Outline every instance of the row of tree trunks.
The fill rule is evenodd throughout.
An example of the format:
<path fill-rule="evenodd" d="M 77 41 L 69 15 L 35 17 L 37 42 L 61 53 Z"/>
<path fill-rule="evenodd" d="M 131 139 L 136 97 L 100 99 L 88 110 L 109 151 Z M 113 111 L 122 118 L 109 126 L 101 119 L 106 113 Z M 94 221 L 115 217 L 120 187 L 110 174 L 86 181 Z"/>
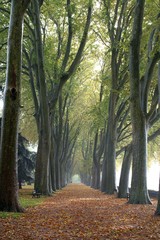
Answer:
<path fill-rule="evenodd" d="M 132 145 L 128 145 L 125 149 L 124 157 L 123 160 L 121 169 L 120 182 L 119 180 L 118 196 L 120 198 L 125 198 L 127 197 L 127 193 L 129 193 L 129 176 L 131 164 L 132 156 Z"/>
<path fill-rule="evenodd" d="M 17 140 L 19 112 L 20 106 L 21 66 L 22 36 L 23 16 L 30 2 L 29 0 L 23 1 L 18 1 L 12 0 L 11 5 L 10 24 L 8 42 L 7 69 L 7 74 L 5 92 L 4 108 L 2 124 L 1 149 L 0 164 L 0 189 L 1 193 L 0 200 L 0 210 L 13 211 L 23 211 L 18 202 L 17 185 Z M 24 51 L 28 64 L 28 73 L 29 73 L 36 113 L 35 114 L 39 138 L 36 168 L 35 185 L 35 189 L 43 194 L 49 194 L 52 192 L 52 188 L 51 184 L 56 178 L 54 169 L 52 172 L 52 179 L 51 176 L 51 166 L 55 168 L 57 160 L 51 164 L 52 159 L 50 158 L 55 156 L 51 148 L 51 140 L 54 144 L 51 134 L 50 129 L 52 129 L 49 114 L 49 100 L 47 94 L 47 89 L 43 53 L 43 47 L 41 31 L 40 16 L 40 8 L 43 3 L 43 1 L 34 0 L 36 1 L 31 1 L 31 5 L 28 14 L 33 25 L 32 26 L 26 21 L 31 32 L 31 42 L 35 44 L 31 52 Z M 55 89 L 52 104 L 53 106 L 51 110 L 53 113 L 60 92 L 63 86 L 69 78 L 73 75 L 80 63 L 83 51 L 86 44 L 87 37 L 91 20 L 92 6 L 92 1 L 89 0 L 87 17 L 81 41 L 73 62 L 69 61 L 71 46 L 72 35 L 71 26 L 71 14 L 70 7 L 66 8 L 68 12 L 69 34 L 67 47 L 62 66 L 63 71 L 60 73 L 58 88 Z M 62 173 L 66 170 L 66 167 L 62 167 L 66 161 L 60 166 L 58 166 L 58 171 L 62 169 L 61 173 L 62 185 L 64 185 L 64 178 Z M 68 157 L 70 157 L 74 144 L 69 149 Z M 37 88 L 35 90 L 34 76 L 36 78 Z M 71 64 L 68 71 L 67 62 Z M 70 6 L 70 0 L 67 0 L 67 5 Z M 64 71 L 67 66 L 67 72 Z"/>
<path fill-rule="evenodd" d="M 130 99 L 131 101 L 131 110 L 132 128 L 133 142 L 125 148 L 124 160 L 123 161 L 119 188 L 118 197 L 126 197 L 128 190 L 128 186 L 129 172 L 131 163 L 132 155 L 133 154 L 132 180 L 130 198 L 129 203 L 150 203 L 147 187 L 146 180 L 147 145 L 148 127 L 151 123 L 147 119 L 146 107 L 148 96 L 147 96 L 152 74 L 155 64 L 160 59 L 157 52 L 154 57 L 150 58 L 147 67 L 146 65 L 145 81 L 144 86 L 140 86 L 139 65 L 140 44 L 141 38 L 143 15 L 145 1 L 137 1 L 135 11 L 133 29 L 130 50 L 130 83 L 131 95 Z M 120 42 L 121 30 L 120 23 L 123 22 L 122 19 L 123 12 L 126 8 L 127 2 L 121 8 L 119 19 L 119 24 L 116 28 L 117 32 L 112 31 L 113 26 L 110 20 L 108 0 L 103 2 L 108 16 L 108 27 L 110 38 L 112 42 L 111 68 L 112 70 L 112 87 L 109 102 L 108 119 L 105 142 L 104 145 L 104 156 L 102 170 L 102 179 L 101 190 L 109 194 L 113 194 L 116 187 L 115 182 L 115 167 L 116 151 L 118 133 L 117 129 L 120 110 L 120 106 L 118 112 L 117 110 L 119 98 L 118 86 L 121 85 L 119 79 L 120 71 L 119 46 L 116 47 L 117 35 Z M 94 179 L 92 179 L 92 187 L 96 186 L 96 178 L 97 174 L 96 171 L 96 161 L 93 153 L 93 173 Z M 117 0 L 115 7 L 116 8 L 114 19 L 117 19 L 117 9 L 120 7 Z M 152 105 L 151 113 L 154 112 L 156 104 L 154 102 Z M 156 96 L 156 88 L 155 90 L 154 101 Z"/>
<path fill-rule="evenodd" d="M 72 30 L 71 32 L 72 25 L 70 7 L 70 0 L 67 0 L 67 6 L 69 26 L 68 35 L 68 42 L 66 48 L 66 52 L 64 55 L 64 60 L 62 61 L 62 65 L 61 72 L 56 69 L 54 75 L 56 83 L 52 82 L 53 91 L 47 94 L 46 78 L 44 68 L 43 48 L 40 23 L 40 8 L 39 1 L 35 1 L 31 6 L 30 17 L 33 22 L 34 30 L 34 38 L 36 53 L 36 61 L 31 64 L 30 63 L 31 69 L 34 69 L 34 74 L 30 73 L 30 78 L 33 78 L 33 74 L 36 76 L 36 80 L 38 95 L 36 94 L 35 85 L 31 79 L 30 79 L 35 107 L 36 112 L 35 115 L 39 137 L 38 150 L 36 165 L 35 182 L 35 190 L 43 193 L 44 194 L 49 194 L 57 189 L 61 189 L 61 187 L 65 185 L 65 178 L 64 178 L 66 167 L 67 162 L 66 158 L 62 158 L 63 148 L 63 137 L 66 137 L 62 132 L 63 127 L 62 122 L 61 94 L 62 88 L 66 82 L 72 75 L 76 70 L 80 62 L 83 50 L 85 46 L 90 24 L 91 19 L 92 1 L 89 1 L 88 8 L 88 13 L 84 30 L 82 38 L 80 44 L 79 48 L 75 57 L 71 63 L 69 70 L 65 72 L 69 58 L 71 49 L 70 41 L 72 40 Z M 59 104 L 58 106 L 59 110 L 58 115 L 58 131 L 55 135 L 54 130 L 55 125 L 54 123 L 56 121 L 56 108 L 57 101 Z M 26 57 L 34 60 L 30 54 L 30 58 L 26 52 Z M 73 151 L 73 147 L 71 150 L 68 147 L 68 152 Z M 57 59 L 61 55 L 57 54 Z M 59 71 L 60 75 L 55 74 Z M 61 42 L 57 43 L 61 45 Z M 69 158 L 69 152 L 67 156 Z M 49 111 L 50 113 L 50 119 L 49 116 Z M 57 62 L 52 65 L 57 64 Z M 33 31 L 32 34 L 33 37 Z"/>
<path fill-rule="evenodd" d="M 86 41 L 91 18 L 92 1 L 89 1 L 88 13 L 82 39 L 79 48 L 71 65 L 66 69 L 70 54 L 72 35 L 72 18 L 70 8 L 70 0 L 67 1 L 69 33 L 67 47 L 62 64 L 62 72 L 57 76 L 56 81 L 58 80 L 58 88 L 54 88 L 54 95 L 49 103 L 46 81 L 40 21 L 40 1 L 34 0 L 31 5 L 33 16 L 35 51 L 35 62 L 30 62 L 29 73 L 31 84 L 35 75 L 36 77 L 38 96 L 36 94 L 34 83 L 32 86 L 33 97 L 35 102 L 36 119 L 39 138 L 36 168 L 35 190 L 43 194 L 48 195 L 53 191 L 65 186 L 67 178 L 69 181 L 69 174 L 66 178 L 66 171 L 72 162 L 72 155 L 78 132 L 77 130 L 72 141 L 69 138 L 71 130 L 69 120 L 67 107 L 64 115 L 62 104 L 62 88 L 66 82 L 73 74 L 79 65 Z M 130 48 L 130 98 L 132 130 L 133 136 L 132 145 L 126 146 L 119 187 L 119 197 L 125 197 L 128 190 L 128 182 L 129 170 L 131 162 L 131 153 L 133 154 L 132 177 L 131 189 L 129 203 L 135 203 L 146 204 L 150 203 L 150 199 L 148 195 L 146 171 L 148 127 L 155 114 L 158 102 L 158 83 L 151 104 L 150 112 L 147 112 L 147 105 L 149 88 L 154 68 L 157 64 L 160 58 L 159 52 L 152 54 L 149 58 L 143 80 L 140 77 L 140 48 L 145 0 L 137 0 L 135 9 L 132 38 Z M 23 211 L 19 205 L 17 195 L 17 167 L 16 163 L 17 153 L 17 140 L 19 109 L 20 105 L 21 61 L 21 48 L 23 17 L 30 1 L 18 1 L 13 0 L 11 4 L 11 14 L 8 43 L 7 70 L 7 75 L 5 91 L 5 100 L 2 125 L 0 168 L 0 210 L 15 211 Z M 111 21 L 109 11 L 109 1 L 103 1 L 108 15 L 108 32 L 112 43 L 111 52 L 111 77 L 112 81 L 109 99 L 108 122 L 105 136 L 104 157 L 102 169 L 102 181 L 101 190 L 106 193 L 113 194 L 116 187 L 115 182 L 115 169 L 116 151 L 118 132 L 119 117 L 124 109 L 119 103 L 119 86 L 123 87 L 124 79 L 120 77 L 120 65 L 122 56 L 119 50 L 119 43 L 121 39 L 123 22 L 123 17 L 128 1 L 124 1 L 119 11 L 119 1 L 116 2 L 115 9 L 114 21 Z M 93 169 L 92 186 L 96 188 L 100 188 L 101 154 L 96 154 L 99 134 L 98 129 L 95 138 L 94 151 L 91 145 L 91 140 L 87 142 L 87 149 L 83 152 L 84 158 L 84 168 L 93 151 Z M 88 172 L 82 176 L 83 182 L 89 185 L 91 181 L 91 173 Z M 58 100 L 58 131 L 56 128 L 56 106 Z M 159 204 L 159 200 L 156 213 L 159 214 Z M 34 75 L 32 70 L 34 67 Z"/>
<path fill-rule="evenodd" d="M 136 1 L 134 18 L 133 29 L 132 37 L 130 47 L 130 104 L 131 113 L 132 133 L 133 138 L 132 143 L 125 148 L 124 160 L 123 160 L 118 197 L 126 197 L 128 190 L 128 184 L 129 172 L 131 161 L 132 153 L 133 155 L 132 174 L 132 178 L 130 196 L 129 203 L 135 203 L 146 204 L 151 203 L 148 193 L 147 184 L 147 175 L 146 177 L 147 169 L 147 148 L 148 128 L 152 126 L 157 120 L 158 115 L 156 109 L 158 102 L 158 96 L 157 85 L 155 88 L 152 98 L 151 102 L 152 102 L 151 106 L 147 107 L 148 102 L 149 89 L 154 69 L 156 64 L 159 60 L 159 53 L 155 48 L 154 54 L 149 55 L 145 73 L 144 78 L 140 78 L 140 47 L 142 30 L 143 16 L 145 1 Z M 107 179 L 107 175 L 108 177 L 111 170 L 113 178 L 114 174 L 113 169 L 115 170 L 115 165 L 113 168 L 108 166 L 106 159 L 112 159 L 112 167 L 114 162 L 113 158 L 111 157 L 114 152 L 116 145 L 116 131 L 115 129 L 115 134 L 111 134 L 107 130 L 106 139 L 105 152 L 103 164 L 102 179 L 102 191 L 112 194 L 114 185 L 112 179 L 110 184 L 108 186 L 106 181 L 110 181 L 111 177 Z M 154 49 L 153 38 L 155 42 L 158 38 L 154 37 L 155 29 L 152 31 L 148 46 L 150 46 L 149 53 Z M 112 118 L 113 122 L 110 121 L 109 130 L 112 133 L 112 125 L 116 128 L 116 122 L 114 122 L 114 118 Z M 114 67 L 117 65 L 111 64 L 113 72 L 112 79 L 113 81 L 115 74 L 117 68 Z M 112 146 L 108 143 L 109 139 L 114 139 L 110 137 L 115 136 L 115 142 L 112 142 Z M 111 149 L 113 147 L 111 155 L 108 151 L 109 145 Z M 112 112 L 109 111 L 109 115 L 108 120 L 112 116 Z M 114 108 L 113 113 L 114 115 L 116 107 Z M 110 187 L 112 184 L 112 192 Z M 115 118 L 116 121 L 118 115 Z"/>
<path fill-rule="evenodd" d="M 92 174 L 92 178 L 91 187 L 96 189 L 100 189 L 101 185 L 101 168 L 102 170 L 101 164 L 101 160 L 104 153 L 104 130 L 98 128 L 95 133 L 94 141 L 93 152 L 93 157 Z M 104 84 L 102 80 L 100 87 L 99 102 L 101 103 L 103 99 L 104 92 L 103 91 L 104 87 L 103 84 Z M 103 75 L 104 67 L 104 65 L 101 72 L 102 76 Z"/>

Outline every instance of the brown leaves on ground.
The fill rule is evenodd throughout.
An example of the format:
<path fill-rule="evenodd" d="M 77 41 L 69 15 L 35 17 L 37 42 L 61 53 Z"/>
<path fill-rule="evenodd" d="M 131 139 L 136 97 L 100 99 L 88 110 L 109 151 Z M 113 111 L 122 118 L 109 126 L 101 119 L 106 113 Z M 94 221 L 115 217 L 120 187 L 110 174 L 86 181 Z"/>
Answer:
<path fill-rule="evenodd" d="M 160 218 L 153 216 L 156 208 L 156 201 L 154 200 L 152 205 L 131 205 L 126 203 L 127 199 L 118 199 L 113 196 L 106 195 L 97 190 L 95 190 L 81 184 L 71 184 L 48 199 L 42 204 L 33 208 L 29 208 L 21 217 L 16 219 L 10 218 L 4 219 L 0 219 L 0 239 L 23 240 L 48 240 L 52 239 L 59 240 L 68 240 L 72 239 L 83 240 L 110 240 L 114 239 L 125 240 L 136 239 L 143 240 L 160 239 Z"/>

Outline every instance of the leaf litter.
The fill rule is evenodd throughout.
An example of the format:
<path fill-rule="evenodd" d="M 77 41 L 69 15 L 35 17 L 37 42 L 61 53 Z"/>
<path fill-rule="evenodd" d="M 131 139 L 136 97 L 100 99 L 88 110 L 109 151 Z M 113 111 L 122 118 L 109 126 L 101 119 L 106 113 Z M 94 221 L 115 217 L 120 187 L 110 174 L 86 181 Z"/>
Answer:
<path fill-rule="evenodd" d="M 127 204 L 127 199 L 118 199 L 112 195 L 107 195 L 82 184 L 71 184 L 66 187 L 52 196 L 48 198 L 41 204 L 31 208 L 28 208 L 25 213 L 18 218 L 9 217 L 4 219 L 0 218 L 0 239 L 10 240 L 73 240 L 128 240 L 132 239 L 143 240 L 160 239 L 160 218 L 153 215 L 156 209 L 157 199 L 152 200 L 153 205 L 135 205 Z"/>

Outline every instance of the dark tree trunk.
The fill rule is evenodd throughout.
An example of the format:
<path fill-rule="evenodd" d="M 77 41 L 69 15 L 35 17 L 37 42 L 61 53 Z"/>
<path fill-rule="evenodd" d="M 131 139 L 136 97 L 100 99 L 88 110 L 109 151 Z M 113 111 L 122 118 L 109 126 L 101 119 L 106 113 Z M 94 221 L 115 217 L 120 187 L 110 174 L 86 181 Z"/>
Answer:
<path fill-rule="evenodd" d="M 125 67 L 121 65 L 122 59 L 126 62 L 125 56 L 128 54 L 123 50 L 121 51 L 119 47 L 121 43 L 124 40 L 123 35 L 123 29 L 125 32 L 129 25 L 124 19 L 129 19 L 129 15 L 127 7 L 129 1 L 121 1 L 121 5 L 119 0 L 115 1 L 114 7 L 114 14 L 110 8 L 112 4 L 108 4 L 109 1 L 103 0 L 107 18 L 108 32 L 110 38 L 111 44 L 111 87 L 109 101 L 108 118 L 106 135 L 106 139 L 104 145 L 104 157 L 102 169 L 102 179 L 101 190 L 106 193 L 110 194 L 114 194 L 114 192 L 116 185 L 116 176 L 115 172 L 116 172 L 115 166 L 116 156 L 117 134 L 117 130 L 118 118 L 119 118 L 117 109 L 118 105 L 119 91 L 123 88 L 125 81 L 125 76 L 121 77 L 122 68 L 124 72 L 126 72 Z M 121 89 L 120 88 L 121 85 Z"/>
<path fill-rule="evenodd" d="M 104 144 L 104 160 L 102 168 L 102 181 L 101 188 L 102 192 L 104 192 L 108 194 L 113 194 L 116 187 L 115 178 L 115 164 L 116 154 L 117 134 L 117 125 L 115 117 L 115 110 L 117 98 L 117 94 L 111 92 L 110 96 L 109 109 L 109 116 L 108 120 L 107 129 L 106 140 Z"/>
<path fill-rule="evenodd" d="M 100 163 L 97 163 L 96 166 L 93 162 L 92 172 L 92 176 L 91 181 L 92 179 L 91 183 L 91 187 L 96 189 L 100 189 Z"/>
<path fill-rule="evenodd" d="M 132 110 L 132 115 L 134 110 L 134 118 L 134 120 L 132 116 L 133 137 L 133 141 L 132 145 L 133 153 L 132 174 L 132 178 L 130 196 L 129 203 L 138 204 L 146 204 L 151 203 L 149 198 L 147 186 L 147 178 L 146 173 L 147 175 L 147 168 L 146 164 L 147 158 L 147 137 L 146 120 L 142 113 L 137 113 L 138 111 L 136 106 L 136 109 Z M 137 118 L 135 118 L 136 116 L 137 114 Z"/>
<path fill-rule="evenodd" d="M 59 189 L 57 190 L 61 189 L 60 178 L 60 164 L 59 159 L 55 157 L 55 165 L 56 179 L 56 189 Z M 59 157 L 58 156 L 57 153 L 55 156 Z"/>
<path fill-rule="evenodd" d="M 50 194 L 49 189 L 49 161 L 48 156 L 49 152 L 48 147 L 48 138 L 46 138 L 43 136 L 43 132 L 41 131 L 39 134 L 39 140 L 38 147 L 36 164 L 35 181 L 35 189 L 38 193 L 39 192 L 45 195 L 46 195 Z"/>
<path fill-rule="evenodd" d="M 21 62 L 22 40 L 22 35 L 23 17 L 26 9 L 30 1 L 26 1 L 18 0 L 13 0 L 11 4 L 10 24 L 9 28 L 8 39 L 7 66 L 6 81 L 4 103 L 4 107 L 2 121 L 1 144 L 0 167 L 0 211 L 9 211 L 20 212 L 24 210 L 19 206 L 18 198 L 18 192 L 17 187 L 18 183 L 17 172 L 17 163 L 18 131 L 19 109 L 20 103 L 20 99 L 21 71 Z"/>
<path fill-rule="evenodd" d="M 65 187 L 65 172 L 66 174 L 65 169 L 65 163 L 61 163 L 60 172 L 60 183 L 62 188 Z"/>
<path fill-rule="evenodd" d="M 36 59 L 37 63 L 38 71 L 37 79 L 39 84 L 39 90 L 40 112 L 40 125 L 38 130 L 39 136 L 39 141 L 37 157 L 36 164 L 35 185 L 35 189 L 45 195 L 50 194 L 49 185 L 50 173 L 49 169 L 50 151 L 50 140 L 51 142 L 50 130 L 49 111 L 47 95 L 47 88 L 45 80 L 45 75 L 44 66 L 42 39 L 41 33 L 40 18 L 40 8 L 38 0 L 34 0 L 33 2 L 34 20 L 35 28 L 36 50 Z"/>
<path fill-rule="evenodd" d="M 93 157 L 92 175 L 92 180 L 91 184 L 92 188 L 99 189 L 100 189 L 100 180 L 101 162 L 100 164 L 101 159 L 104 149 L 103 144 L 104 146 L 104 142 L 103 139 L 104 141 L 102 130 L 99 135 L 99 131 L 97 129 L 95 136 L 94 144 Z M 101 102 L 101 98 L 100 96 L 100 100 Z M 99 138 L 99 142 L 98 140 Z"/>
<path fill-rule="evenodd" d="M 123 161 L 122 165 L 120 178 L 119 185 L 118 194 L 118 198 L 125 198 L 127 197 L 127 193 L 129 193 L 128 184 L 129 180 L 129 176 L 131 164 L 132 152 L 132 146 L 130 145 L 128 145 L 125 150 Z"/>
<path fill-rule="evenodd" d="M 56 176 L 55 161 L 54 154 L 54 150 L 53 146 L 54 146 L 53 136 L 51 134 L 51 144 L 50 159 L 50 164 L 51 178 L 52 191 L 56 191 Z"/>
<path fill-rule="evenodd" d="M 22 189 L 22 181 L 20 180 L 18 181 L 19 185 L 19 189 Z"/>
<path fill-rule="evenodd" d="M 100 189 L 100 163 L 98 163 L 98 166 L 97 164 L 95 174 L 96 180 L 95 185 L 95 189 Z"/>
<path fill-rule="evenodd" d="M 91 186 L 92 188 L 96 188 L 96 167 L 94 162 L 93 161 L 92 168 L 92 180 L 91 178 L 92 182 L 91 180 Z"/>
<path fill-rule="evenodd" d="M 158 198 L 157 207 L 155 213 L 156 216 L 160 216 L 160 177 L 159 179 L 159 189 Z"/>
<path fill-rule="evenodd" d="M 137 0 L 135 11 L 134 20 L 130 50 L 130 84 L 131 116 L 133 139 L 132 143 L 133 155 L 132 176 L 131 189 L 129 203 L 136 204 L 146 204 L 151 203 L 149 197 L 147 187 L 146 169 L 147 153 L 147 128 L 146 113 L 142 107 L 141 101 L 140 84 L 140 74 L 139 70 L 140 64 L 140 46 L 142 30 L 143 16 L 145 0 Z"/>

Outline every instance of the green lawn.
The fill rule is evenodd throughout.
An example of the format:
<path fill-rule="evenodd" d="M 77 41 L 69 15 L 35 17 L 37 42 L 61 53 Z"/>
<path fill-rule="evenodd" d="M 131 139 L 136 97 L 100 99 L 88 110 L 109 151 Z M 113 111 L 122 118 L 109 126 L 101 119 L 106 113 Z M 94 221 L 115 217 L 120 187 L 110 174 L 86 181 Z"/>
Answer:
<path fill-rule="evenodd" d="M 19 192 L 19 201 L 21 206 L 25 209 L 29 207 L 33 207 L 37 205 L 42 203 L 46 198 L 45 196 L 41 196 L 40 198 L 32 198 L 33 185 L 31 186 L 30 186 L 26 185 L 28 186 L 23 186 L 23 189 L 20 189 Z M 17 213 L 0 212 L 0 218 L 6 218 L 11 217 L 16 218 L 20 216 L 21 216 L 22 213 Z"/>

